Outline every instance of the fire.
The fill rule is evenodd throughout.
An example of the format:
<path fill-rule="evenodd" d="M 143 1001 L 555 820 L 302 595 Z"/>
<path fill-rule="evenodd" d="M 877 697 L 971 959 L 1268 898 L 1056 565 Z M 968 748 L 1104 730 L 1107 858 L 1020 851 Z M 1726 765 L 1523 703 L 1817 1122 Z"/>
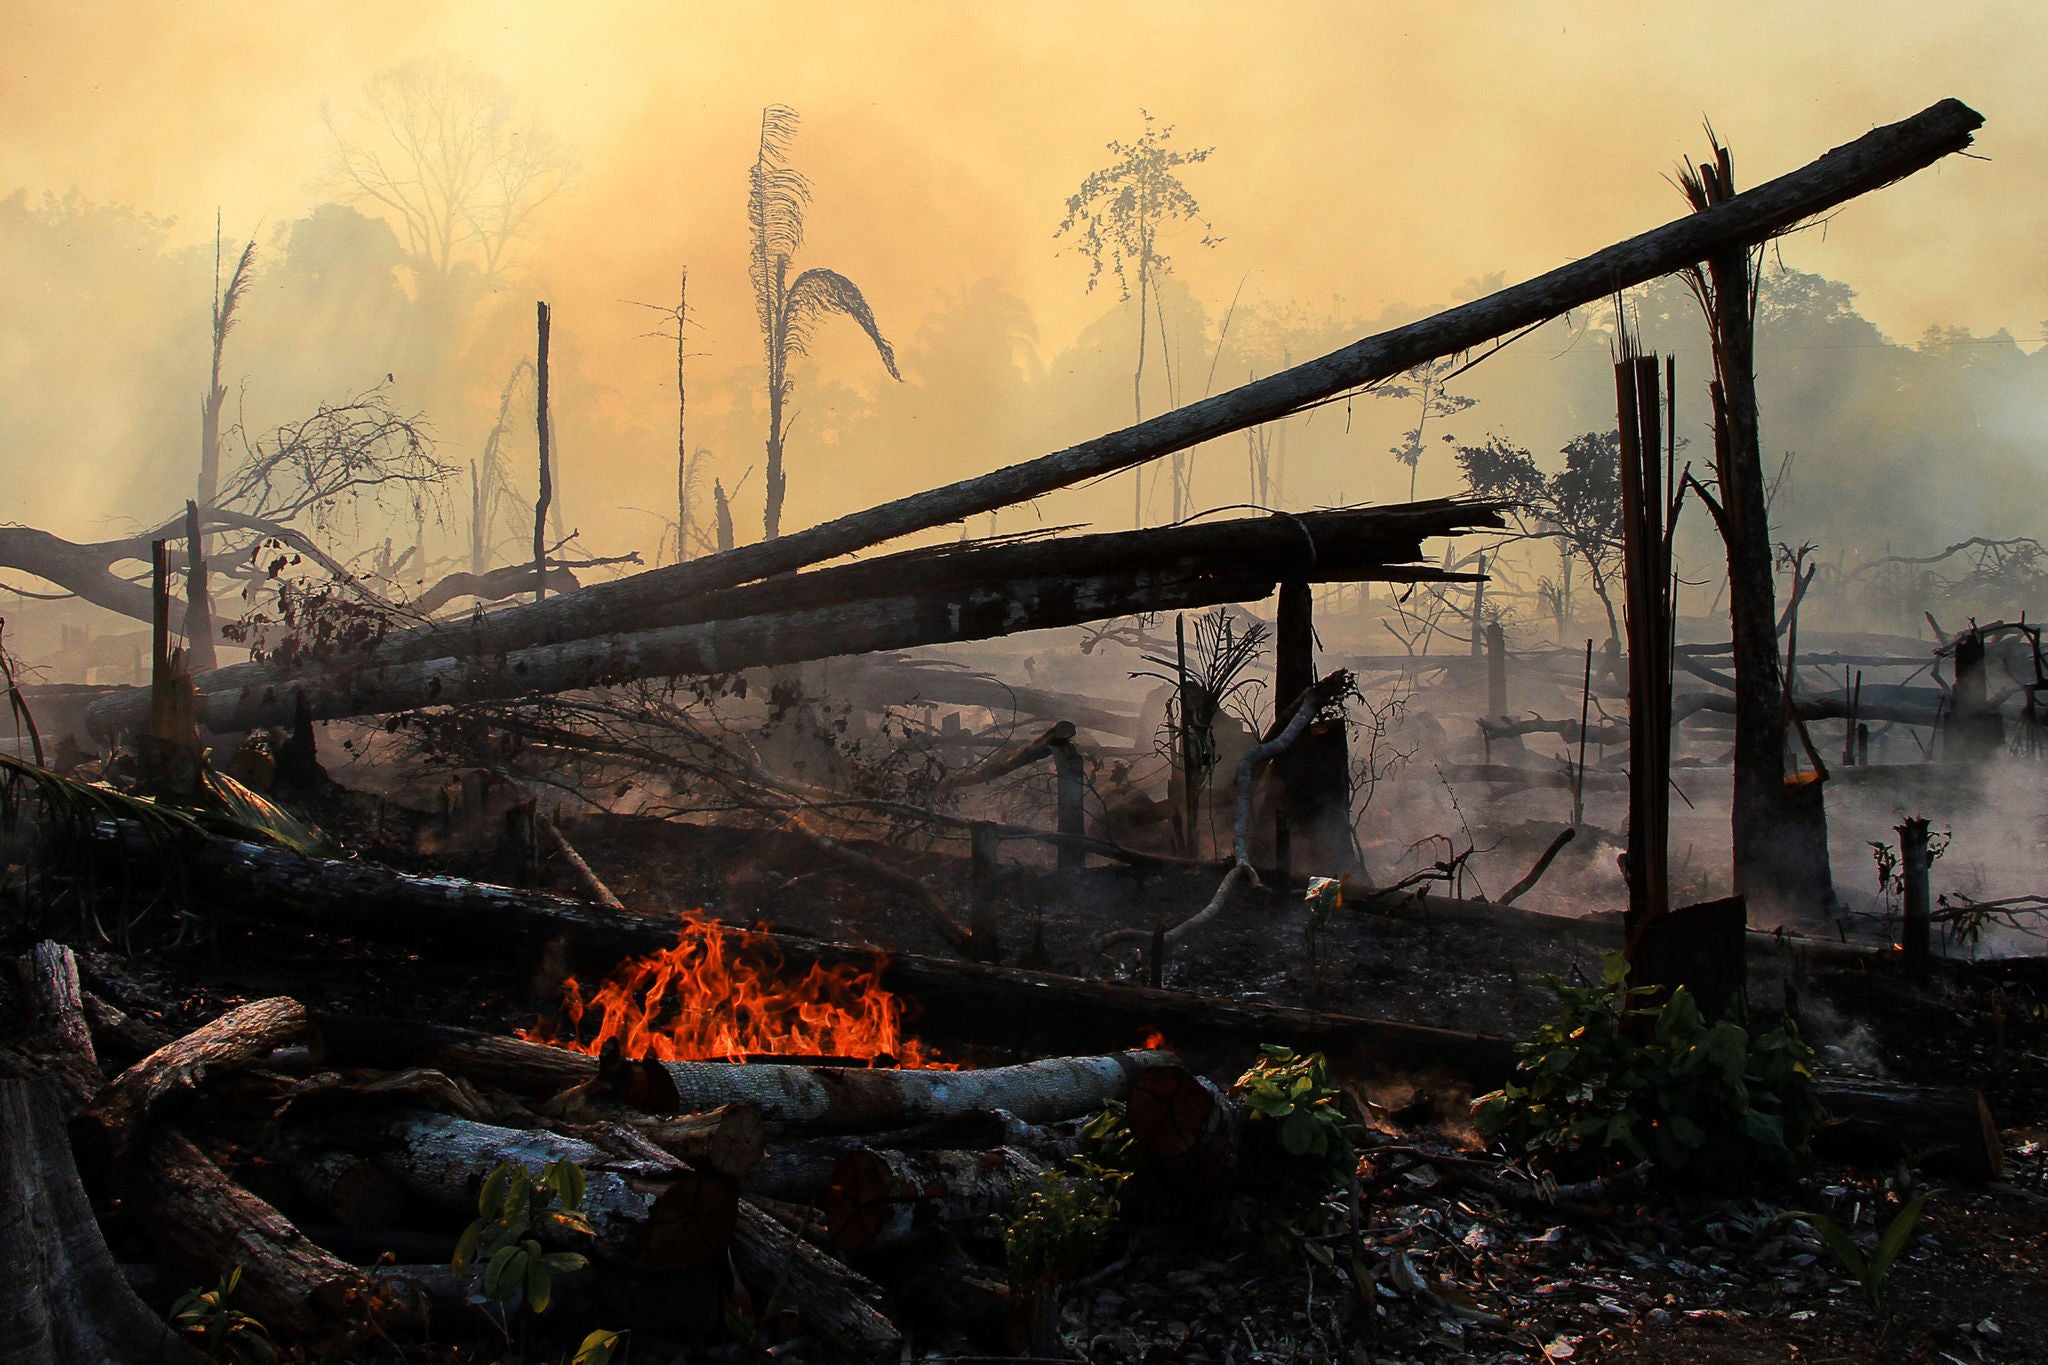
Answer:
<path fill-rule="evenodd" d="M 800 981 L 788 981 L 779 949 L 765 933 L 727 928 L 686 913 L 678 941 L 672 948 L 621 963 L 587 998 L 575 978 L 566 979 L 559 1021 L 547 1021 L 522 1037 L 593 1055 L 615 1038 L 623 1055 L 629 1059 L 742 1061 L 749 1056 L 798 1055 L 891 1060 L 904 1067 L 944 1067 L 932 1051 L 904 1031 L 904 1003 L 881 986 L 875 968 L 814 964 Z"/>
<path fill-rule="evenodd" d="M 1169 1045 L 1163 1033 L 1155 1029 L 1148 1033 L 1142 1047 L 1148 1050 L 1160 1050 L 1167 1049 Z"/>

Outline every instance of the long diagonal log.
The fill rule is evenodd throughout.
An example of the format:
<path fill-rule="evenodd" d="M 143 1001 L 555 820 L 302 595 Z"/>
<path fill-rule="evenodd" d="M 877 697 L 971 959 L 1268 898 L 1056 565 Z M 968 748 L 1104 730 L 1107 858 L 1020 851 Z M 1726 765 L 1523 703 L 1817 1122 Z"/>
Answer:
<path fill-rule="evenodd" d="M 1727 250 L 1751 245 L 1968 147 L 1983 117 L 1956 100 L 1944 100 L 1901 122 L 1875 129 L 1797 170 L 1699 212 L 1628 239 L 1520 284 L 1422 321 L 1371 336 L 1313 361 L 1058 452 L 842 517 L 796 533 L 500 612 L 467 629 L 421 628 L 383 642 L 374 661 L 379 665 L 473 652 L 502 653 L 591 634 L 643 630 L 695 595 L 772 577 L 1138 465 L 1260 423 L 1272 422 L 1343 391 L 1385 380 L 1438 357 L 1457 354 Z M 281 678 L 262 664 L 248 667 L 225 684 L 241 690 L 275 685 Z"/>
<path fill-rule="evenodd" d="M 1503 524 L 1493 505 L 1446 500 L 1403 506 L 1275 517 L 975 548 L 939 555 L 921 551 L 730 590 L 674 607 L 659 627 L 626 634 L 590 633 L 493 657 L 461 636 L 440 636 L 446 657 L 386 663 L 376 653 L 352 667 L 297 678 L 243 665 L 214 671 L 200 682 L 199 722 L 217 732 L 291 722 L 301 695 L 314 715 L 327 718 L 561 691 L 647 677 L 704 673 L 1011 634 L 1148 611 L 1190 608 L 1266 597 L 1284 577 L 1326 581 L 1468 581 L 1420 564 L 1424 539 Z M 88 707 L 88 725 L 108 735 L 143 722 L 146 697 L 120 692 Z"/>

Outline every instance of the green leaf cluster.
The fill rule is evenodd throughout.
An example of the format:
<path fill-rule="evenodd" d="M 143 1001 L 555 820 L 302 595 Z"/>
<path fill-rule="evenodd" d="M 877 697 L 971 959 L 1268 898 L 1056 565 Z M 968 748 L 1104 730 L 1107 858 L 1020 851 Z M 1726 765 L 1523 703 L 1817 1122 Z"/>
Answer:
<path fill-rule="evenodd" d="M 171 1306 L 170 1324 L 189 1339 L 210 1359 L 244 1365 L 275 1361 L 279 1356 L 266 1328 L 254 1317 L 232 1306 L 231 1301 L 244 1269 L 236 1265 L 212 1290 L 188 1290 Z"/>
<path fill-rule="evenodd" d="M 507 1160 L 488 1175 L 479 1196 L 479 1217 L 470 1224 L 459 1241 L 452 1262 L 458 1267 L 483 1262 L 482 1290 L 487 1297 L 506 1305 L 520 1299 L 533 1313 L 544 1313 L 552 1301 L 554 1278 L 583 1269 L 589 1263 L 580 1253 L 544 1251 L 537 1235 L 546 1232 L 592 1233 L 591 1226 L 581 1211 L 585 1184 L 585 1172 L 571 1160 L 549 1162 L 537 1182 L 524 1165 Z"/>
<path fill-rule="evenodd" d="M 1757 1038 L 1731 1019 L 1707 1024 L 1691 994 L 1681 986 L 1659 1004 L 1642 1004 L 1655 990 L 1625 987 L 1628 965 L 1618 954 L 1607 957 L 1601 983 L 1579 984 L 1548 978 L 1564 1009 L 1516 1048 L 1520 1058 L 1508 1085 L 1474 1102 L 1475 1117 L 1482 1131 L 1555 1171 L 1585 1175 L 1625 1163 L 1650 1163 L 1665 1172 L 1717 1184 L 1793 1166 L 1824 1117 L 1813 1081 L 1814 1054 L 1790 1020 Z"/>
<path fill-rule="evenodd" d="M 1087 1273 L 1101 1261 L 1119 1214 L 1119 1191 L 1128 1174 L 1076 1159 L 1074 1171 L 1050 1170 L 1019 1184 L 1011 1217 L 999 1227 L 1007 1276 L 1013 1288 L 1024 1292 L 1060 1283 Z"/>
<path fill-rule="evenodd" d="M 1326 1058 L 1320 1053 L 1299 1054 L 1284 1045 L 1261 1044 L 1261 1055 L 1234 1085 L 1232 1093 L 1247 1113 L 1245 1182 L 1249 1191 L 1288 1207 L 1309 1207 L 1347 1182 L 1356 1164 L 1355 1140 L 1363 1133 L 1360 1125 L 1339 1103 L 1343 1093 L 1332 1084 Z"/>

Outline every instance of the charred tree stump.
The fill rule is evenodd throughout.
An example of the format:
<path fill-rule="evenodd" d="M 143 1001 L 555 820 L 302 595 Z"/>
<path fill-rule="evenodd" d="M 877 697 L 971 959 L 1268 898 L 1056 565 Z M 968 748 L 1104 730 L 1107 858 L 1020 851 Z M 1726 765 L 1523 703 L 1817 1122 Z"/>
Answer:
<path fill-rule="evenodd" d="M 999 867 L 1000 843 L 1000 825 L 990 821 L 976 821 L 970 832 L 971 898 L 969 956 L 978 961 L 997 962 L 1001 957 L 999 916 L 996 880 Z"/>
<path fill-rule="evenodd" d="M 1902 898 L 1902 949 L 1907 972 L 1916 977 L 1926 977 L 1932 962 L 1932 906 L 1930 880 L 1931 864 L 1928 818 L 1912 816 L 1895 827 L 1899 837 Z"/>
<path fill-rule="evenodd" d="M 1274 695 L 1278 704 L 1301 697 L 1315 684 L 1313 604 L 1311 585 L 1300 579 L 1281 583 L 1276 617 Z M 1301 751 L 1298 746 L 1277 756 L 1270 771 L 1277 788 L 1273 853 L 1274 866 L 1284 880 L 1293 874 L 1293 835 L 1310 806 L 1298 775 Z"/>
<path fill-rule="evenodd" d="M 1086 851 L 1081 841 L 1086 835 L 1084 760 L 1078 748 L 1069 740 L 1052 743 L 1057 787 L 1057 832 L 1066 837 L 1057 847 L 1057 865 L 1061 872 L 1078 872 L 1086 867 Z"/>
<path fill-rule="evenodd" d="M 2004 723 L 1997 706 L 1990 701 L 1987 674 L 1987 652 L 1983 632 L 1974 626 L 1957 639 L 1954 646 L 1952 711 L 1947 723 L 1943 756 L 1952 763 L 1983 764 L 1996 758 L 2004 749 Z"/>
<path fill-rule="evenodd" d="M 0 1365 L 62 1365 L 101 1360 L 199 1365 L 202 1359 L 136 1297 L 110 1255 L 74 1167 L 60 1114 L 34 1082 L 0 1079 Z"/>
<path fill-rule="evenodd" d="M 1682 986 L 1690 992 L 1707 1021 L 1716 1021 L 1737 1005 L 1746 988 L 1747 946 L 1747 903 L 1738 896 L 1674 909 L 1646 924 L 1637 945 L 1636 969 L 1642 980 L 1674 991 Z"/>

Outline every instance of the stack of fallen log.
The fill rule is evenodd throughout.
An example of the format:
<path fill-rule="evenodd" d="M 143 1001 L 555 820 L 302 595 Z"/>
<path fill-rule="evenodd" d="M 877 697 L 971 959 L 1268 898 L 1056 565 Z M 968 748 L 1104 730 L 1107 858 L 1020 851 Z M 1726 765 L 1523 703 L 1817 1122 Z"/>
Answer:
<path fill-rule="evenodd" d="M 239 1267 L 235 1303 L 281 1339 L 330 1353 L 489 1310 L 477 1274 L 447 1264 L 487 1175 L 502 1163 L 576 1162 L 587 1178 L 581 1207 L 593 1231 L 563 1243 L 599 1264 L 591 1300 L 632 1304 L 631 1326 L 654 1338 L 723 1340 L 734 1303 L 788 1305 L 781 1331 L 809 1341 L 803 1358 L 878 1360 L 900 1352 L 905 1321 L 951 1330 L 990 1350 L 1013 1350 L 1026 1330 L 994 1253 L 996 1226 L 1022 1184 L 1077 1152 L 1077 1122 L 1133 1094 L 1133 1130 L 1170 1159 L 1185 1158 L 1214 1120 L 1222 1095 L 1161 1049 L 1056 1059 L 971 1071 L 630 1060 L 434 1026 L 316 1015 L 286 997 L 252 1001 L 174 1039 L 82 988 L 71 951 L 45 943 L 18 964 L 25 1023 L 0 1054 L 0 1307 L 12 1361 L 191 1359 L 124 1279 L 86 1197 L 119 1209 L 123 1249 L 144 1243 L 169 1272 L 154 1283 L 207 1286 Z M 146 1053 L 106 1080 L 100 1057 Z"/>

